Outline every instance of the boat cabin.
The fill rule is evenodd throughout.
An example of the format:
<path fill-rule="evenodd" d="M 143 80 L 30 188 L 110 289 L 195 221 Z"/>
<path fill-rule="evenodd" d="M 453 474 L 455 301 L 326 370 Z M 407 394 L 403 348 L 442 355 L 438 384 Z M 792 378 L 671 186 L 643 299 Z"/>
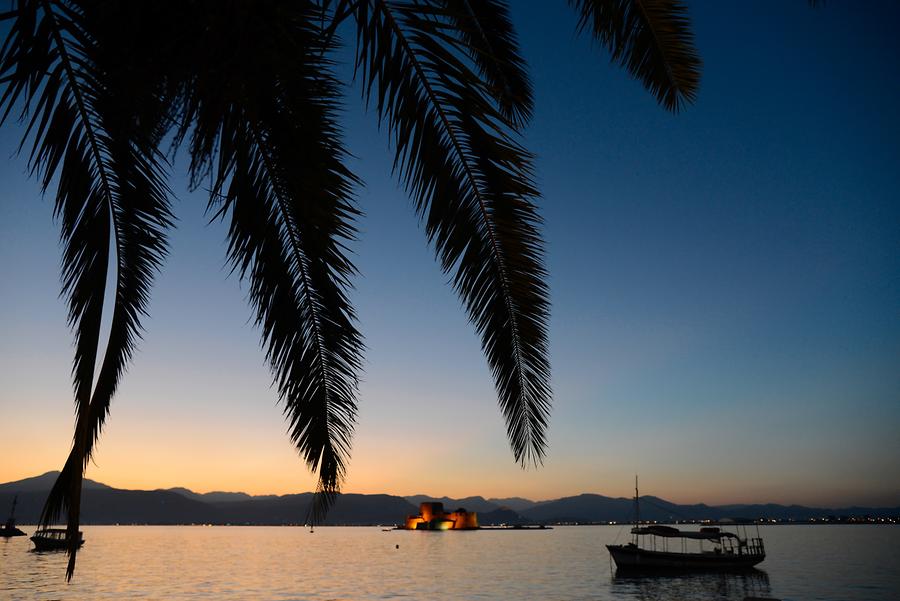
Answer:
<path fill-rule="evenodd" d="M 747 537 L 746 524 L 735 524 L 736 528 L 743 526 L 744 536 L 734 532 L 724 531 L 719 527 L 702 527 L 697 531 L 683 531 L 670 526 L 654 525 L 635 527 L 631 531 L 634 536 L 633 545 L 652 551 L 687 553 L 708 553 L 739 556 L 766 556 L 763 542 L 757 531 L 757 537 Z M 649 536 L 644 541 L 638 537 Z M 690 541 L 698 541 L 695 546 Z"/>
<path fill-rule="evenodd" d="M 69 540 L 66 528 L 46 528 L 36 531 L 34 535 L 30 537 L 35 546 L 36 550 L 40 551 L 51 550 L 62 550 L 68 548 L 69 544 Z M 77 544 L 79 547 L 84 544 L 83 534 L 79 531 L 77 535 Z"/>

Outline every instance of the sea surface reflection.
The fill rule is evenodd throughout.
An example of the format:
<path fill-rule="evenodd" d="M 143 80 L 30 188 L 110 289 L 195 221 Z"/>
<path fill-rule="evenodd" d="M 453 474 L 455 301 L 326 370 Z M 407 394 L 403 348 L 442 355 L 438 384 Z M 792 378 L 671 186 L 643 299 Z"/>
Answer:
<path fill-rule="evenodd" d="M 563 527 L 540 531 L 413 532 L 401 531 L 382 532 L 380 528 L 317 528 L 314 533 L 295 527 L 87 526 L 75 578 L 69 585 L 64 580 L 66 557 L 61 553 L 33 553 L 28 538 L 0 539 L 0 599 L 179 599 L 382 600 L 386 599 L 511 600 L 544 600 L 741 601 L 746 597 L 771 597 L 788 601 L 811 600 L 878 601 L 900 598 L 900 528 L 888 526 L 777 526 L 761 528 L 769 555 L 758 570 L 744 573 L 638 576 L 615 573 L 605 546 L 628 535 L 621 527 Z"/>
<path fill-rule="evenodd" d="M 768 575 L 765 571 L 756 569 L 742 572 L 728 573 L 707 572 L 703 573 L 671 574 L 626 574 L 616 573 L 612 580 L 611 593 L 615 598 L 628 599 L 639 599 L 645 601 L 691 601 L 699 599 L 743 600 L 747 597 L 773 597 Z"/>

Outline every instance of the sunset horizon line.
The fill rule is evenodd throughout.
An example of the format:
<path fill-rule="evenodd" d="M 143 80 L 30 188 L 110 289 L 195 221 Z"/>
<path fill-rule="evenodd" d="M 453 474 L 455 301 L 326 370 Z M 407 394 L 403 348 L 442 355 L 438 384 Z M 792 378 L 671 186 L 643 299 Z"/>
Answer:
<path fill-rule="evenodd" d="M 710 500 L 699 498 L 683 498 L 676 494 L 641 491 L 640 497 L 654 497 L 679 505 L 706 505 L 712 507 L 735 505 L 763 505 L 770 504 L 786 506 L 800 506 L 823 509 L 844 508 L 900 508 L 900 499 L 883 502 L 876 502 L 860 500 L 852 501 L 796 501 L 770 498 L 751 500 Z M 586 495 L 594 495 L 614 499 L 631 499 L 634 495 L 601 492 L 596 490 L 580 490 L 580 492 L 560 492 L 548 497 L 535 497 L 524 494 L 487 494 L 483 493 L 469 494 L 444 494 L 434 495 L 423 492 L 405 493 L 390 492 L 386 490 L 343 490 L 338 494 L 385 495 L 407 499 L 411 497 L 426 497 L 436 500 L 444 498 L 456 500 L 479 497 L 487 501 L 513 499 L 522 499 L 537 504 Z M 182 484 L 166 485 L 114 484 L 110 481 L 86 477 L 86 480 L 117 490 L 140 491 L 170 491 L 174 489 L 183 489 L 198 495 L 218 493 L 229 494 L 243 494 L 253 497 L 280 497 L 291 495 L 314 494 L 315 490 L 303 490 L 280 492 L 250 492 L 226 486 L 206 488 Z M 45 470 L 39 474 L 1 481 L 2 486 L 25 480 L 29 480 L 58 474 L 59 470 Z M 879 494 L 862 492 L 860 496 Z"/>

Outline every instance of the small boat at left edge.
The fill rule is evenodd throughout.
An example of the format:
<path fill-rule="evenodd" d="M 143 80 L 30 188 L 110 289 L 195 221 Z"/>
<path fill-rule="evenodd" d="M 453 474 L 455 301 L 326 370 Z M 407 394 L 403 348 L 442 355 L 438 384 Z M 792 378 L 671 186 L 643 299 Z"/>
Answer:
<path fill-rule="evenodd" d="M 17 495 L 13 500 L 12 508 L 9 516 L 4 525 L 0 530 L 0 537 L 8 537 L 23 536 L 27 534 L 15 526 L 15 519 L 14 514 L 17 501 Z"/>

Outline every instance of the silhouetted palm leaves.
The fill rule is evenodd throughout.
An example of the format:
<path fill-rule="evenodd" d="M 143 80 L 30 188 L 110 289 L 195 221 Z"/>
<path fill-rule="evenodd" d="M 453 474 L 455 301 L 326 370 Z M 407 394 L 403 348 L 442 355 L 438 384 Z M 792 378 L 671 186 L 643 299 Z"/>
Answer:
<path fill-rule="evenodd" d="M 693 45 L 693 38 L 685 5 L 679 0 L 569 0 L 580 13 L 579 28 L 588 29 L 610 51 L 612 59 L 622 65 L 648 89 L 669 110 L 678 111 L 686 101 L 693 103 L 699 84 L 701 62 Z"/>
<path fill-rule="evenodd" d="M 63 288 L 76 341 L 73 377 L 77 414 L 72 451 L 45 505 L 41 523 L 50 524 L 66 512 L 70 533 L 78 530 L 82 475 L 109 410 L 110 402 L 140 334 L 152 280 L 166 254 L 166 232 L 172 221 L 161 141 L 171 133 L 172 152 L 187 147 L 193 182 L 210 179 L 210 212 L 228 222 L 228 259 L 250 286 L 250 298 L 293 441 L 310 469 L 319 473 L 316 520 L 338 493 L 349 458 L 363 345 L 347 295 L 355 270 L 345 246 L 355 235 L 354 175 L 347 170 L 337 115 L 343 89 L 331 65 L 342 22 L 355 22 L 356 67 L 366 96 L 390 134 L 395 150 L 395 170 L 412 198 L 441 265 L 449 274 L 479 335 L 494 379 L 515 459 L 524 466 L 543 461 L 551 396 L 547 341 L 548 297 L 531 156 L 521 144 L 520 132 L 533 113 L 532 89 L 505 2 L 494 0 L 22 0 L 0 17 L 10 28 L 0 52 L 1 120 L 18 113 L 27 127 L 22 147 L 30 142 L 29 165 L 46 190 L 56 181 L 56 208 L 63 244 Z M 571 0 L 586 28 L 667 108 L 675 111 L 695 97 L 700 71 L 684 7 L 677 0 Z M 98 358 L 104 304 L 113 316 L 104 357 Z M 68 577 L 72 576 L 77 548 L 71 547 Z M 107 278 L 115 284 L 107 299 Z"/>

